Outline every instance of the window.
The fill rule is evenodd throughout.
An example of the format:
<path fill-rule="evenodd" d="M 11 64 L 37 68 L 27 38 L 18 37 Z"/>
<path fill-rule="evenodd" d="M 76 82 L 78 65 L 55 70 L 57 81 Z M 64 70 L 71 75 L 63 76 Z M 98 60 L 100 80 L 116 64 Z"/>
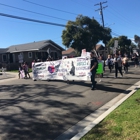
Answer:
<path fill-rule="evenodd" d="M 28 58 L 32 58 L 32 52 L 28 52 Z"/>
<path fill-rule="evenodd" d="M 2 54 L 2 61 L 5 62 L 7 61 L 7 55 L 6 54 Z"/>

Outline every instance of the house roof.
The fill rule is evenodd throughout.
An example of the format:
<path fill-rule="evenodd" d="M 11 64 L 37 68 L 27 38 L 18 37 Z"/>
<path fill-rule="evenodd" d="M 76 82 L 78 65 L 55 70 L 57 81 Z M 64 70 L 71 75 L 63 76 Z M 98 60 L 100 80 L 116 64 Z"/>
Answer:
<path fill-rule="evenodd" d="M 0 48 L 0 54 L 6 53 L 8 49 L 9 48 Z"/>
<path fill-rule="evenodd" d="M 96 51 L 100 50 L 102 46 L 103 48 L 103 45 L 101 44 L 97 44 L 96 47 Z"/>
<path fill-rule="evenodd" d="M 66 51 L 62 51 L 62 55 L 71 54 L 72 52 L 76 52 L 75 51 L 73 48 L 68 48 Z"/>
<path fill-rule="evenodd" d="M 51 45 L 55 47 L 57 47 L 57 49 L 63 51 L 64 49 L 57 44 L 51 40 L 45 40 L 43 41 L 33 42 L 24 44 L 14 45 L 10 46 L 7 51 L 8 52 L 12 53 L 13 52 L 21 52 L 28 51 L 39 50 L 49 45 Z"/>
<path fill-rule="evenodd" d="M 67 49 L 66 51 L 62 51 L 62 55 L 71 54 L 73 52 L 74 52 L 76 51 L 72 48 Z M 97 44 L 96 47 L 97 52 L 99 50 L 104 46 L 102 44 Z"/>

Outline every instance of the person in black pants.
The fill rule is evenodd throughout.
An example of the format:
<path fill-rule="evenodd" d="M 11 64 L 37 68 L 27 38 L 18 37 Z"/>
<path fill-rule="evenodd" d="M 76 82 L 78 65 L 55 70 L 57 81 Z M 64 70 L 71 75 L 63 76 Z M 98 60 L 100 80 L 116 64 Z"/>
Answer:
<path fill-rule="evenodd" d="M 92 52 L 90 53 L 91 59 L 90 70 L 91 74 L 91 78 L 92 86 L 91 90 L 94 90 L 95 87 L 97 82 L 96 83 L 95 78 L 96 70 L 98 66 L 98 61 L 96 57 L 93 55 L 95 55 L 94 52 Z"/>
<path fill-rule="evenodd" d="M 132 56 L 133 61 L 134 59 L 135 67 L 138 67 L 139 63 L 138 57 L 136 53 L 135 53 L 133 57 Z"/>
<path fill-rule="evenodd" d="M 122 61 L 120 57 L 119 58 L 118 54 L 116 54 L 114 59 L 115 67 L 115 78 L 117 78 L 118 74 L 118 70 L 120 72 L 121 76 L 122 77 L 123 77 L 122 70 Z"/>
<path fill-rule="evenodd" d="M 111 74 L 113 67 L 113 63 L 111 57 L 111 55 L 108 55 L 107 62 L 108 67 L 110 71 Z"/>

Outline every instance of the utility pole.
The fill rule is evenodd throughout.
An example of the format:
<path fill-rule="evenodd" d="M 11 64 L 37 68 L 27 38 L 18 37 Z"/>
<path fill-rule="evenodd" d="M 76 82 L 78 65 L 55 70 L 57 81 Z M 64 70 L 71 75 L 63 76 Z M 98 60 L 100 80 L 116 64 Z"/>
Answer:
<path fill-rule="evenodd" d="M 101 2 L 97 4 L 93 5 L 95 6 L 100 5 L 100 8 L 94 11 L 100 11 L 100 13 L 102 20 L 102 24 L 104 28 L 104 22 L 103 9 L 104 9 L 109 6 L 102 7 L 104 6 L 101 5 L 107 3 L 107 1 L 105 2 Z"/>
<path fill-rule="evenodd" d="M 102 20 L 102 25 L 104 29 L 104 22 L 103 9 L 104 9 L 109 6 L 102 7 L 104 6 L 101 5 L 107 3 L 107 1 L 103 2 L 101 2 L 94 5 L 95 6 L 100 5 L 100 8 L 94 11 L 100 11 L 101 18 Z M 104 52 L 104 66 L 103 67 L 105 73 L 105 49 L 106 45 L 105 43 Z"/>

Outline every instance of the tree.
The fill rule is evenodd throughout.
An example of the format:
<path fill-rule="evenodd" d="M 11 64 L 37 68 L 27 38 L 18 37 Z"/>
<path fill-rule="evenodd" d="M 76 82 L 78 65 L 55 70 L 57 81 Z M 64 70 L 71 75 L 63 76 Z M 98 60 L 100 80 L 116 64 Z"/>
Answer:
<path fill-rule="evenodd" d="M 130 51 L 131 40 L 126 37 L 128 36 L 119 36 L 117 39 L 116 37 L 111 39 L 108 43 L 107 46 L 110 47 L 114 47 L 114 44 L 115 40 L 118 40 L 118 44 L 119 48 L 116 49 L 119 51 L 121 51 L 122 55 L 125 53 L 127 53 L 127 55 Z"/>
<path fill-rule="evenodd" d="M 66 29 L 62 31 L 62 36 L 63 46 L 64 44 L 67 48 L 71 47 L 75 49 L 76 51 L 81 52 L 82 49 L 86 49 L 88 51 L 92 50 L 96 45 L 98 42 L 104 39 L 104 40 L 110 36 L 111 36 L 110 34 L 111 30 L 107 29 L 104 29 L 94 18 L 90 18 L 86 16 L 79 15 L 76 19 L 76 21 L 68 21 L 67 26 L 66 24 Z"/>
<path fill-rule="evenodd" d="M 107 47 L 113 48 L 114 47 L 114 43 L 116 39 L 117 40 L 119 39 L 117 37 L 113 37 L 115 38 L 111 38 L 107 44 Z"/>
<path fill-rule="evenodd" d="M 134 42 L 133 42 L 131 42 L 131 48 L 135 48 L 136 50 L 137 46 Z"/>
<path fill-rule="evenodd" d="M 107 44 L 110 40 L 112 38 L 111 33 L 111 29 L 109 28 L 103 28 L 102 35 L 103 42 L 106 46 Z"/>
<path fill-rule="evenodd" d="M 133 53 L 133 49 L 137 49 L 137 45 L 134 43 L 132 41 L 130 47 L 131 45 L 130 50 L 130 52 Z"/>
<path fill-rule="evenodd" d="M 140 48 L 140 37 L 138 35 L 134 35 L 134 39 L 135 43 L 139 44 L 138 45 L 139 50 Z"/>
<path fill-rule="evenodd" d="M 113 37 L 115 38 L 111 38 L 108 42 L 106 46 L 108 48 L 109 52 L 109 53 L 113 53 L 114 52 L 110 52 L 112 51 L 110 50 L 114 48 L 114 44 L 115 40 L 119 40 L 118 39 L 117 37 Z"/>
<path fill-rule="evenodd" d="M 138 35 L 134 35 L 134 39 L 135 43 L 140 43 L 140 37 Z"/>

